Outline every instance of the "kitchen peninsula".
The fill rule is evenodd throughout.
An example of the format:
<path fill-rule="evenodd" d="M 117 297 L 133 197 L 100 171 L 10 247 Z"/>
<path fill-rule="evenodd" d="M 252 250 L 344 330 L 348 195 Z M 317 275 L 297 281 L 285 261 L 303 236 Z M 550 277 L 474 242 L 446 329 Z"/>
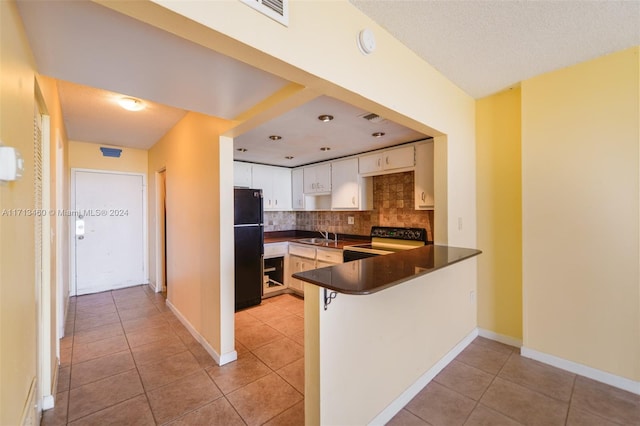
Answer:
<path fill-rule="evenodd" d="M 422 247 L 294 274 L 295 278 L 305 281 L 305 407 L 310 417 L 321 424 L 385 424 L 477 336 L 476 319 L 477 314 L 475 277 L 479 250 L 435 245 Z"/>

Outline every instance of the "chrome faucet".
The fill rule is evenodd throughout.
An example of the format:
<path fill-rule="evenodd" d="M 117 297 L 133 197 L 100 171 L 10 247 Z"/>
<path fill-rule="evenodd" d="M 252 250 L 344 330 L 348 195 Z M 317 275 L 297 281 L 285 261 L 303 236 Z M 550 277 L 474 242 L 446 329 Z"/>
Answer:
<path fill-rule="evenodd" d="M 328 234 L 329 236 L 329 231 L 327 230 L 324 231 L 320 229 L 318 229 L 318 231 L 322 236 L 325 239 L 329 239 Z"/>

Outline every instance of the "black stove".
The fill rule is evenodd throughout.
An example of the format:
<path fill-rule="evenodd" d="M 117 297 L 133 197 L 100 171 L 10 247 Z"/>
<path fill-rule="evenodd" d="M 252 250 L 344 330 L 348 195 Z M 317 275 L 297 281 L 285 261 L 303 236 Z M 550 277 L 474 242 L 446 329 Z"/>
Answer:
<path fill-rule="evenodd" d="M 385 227 L 373 226 L 370 233 L 372 243 L 347 246 L 343 248 L 343 258 L 344 262 L 370 257 L 387 254 L 423 246 L 428 243 L 426 228 L 411 228 Z"/>

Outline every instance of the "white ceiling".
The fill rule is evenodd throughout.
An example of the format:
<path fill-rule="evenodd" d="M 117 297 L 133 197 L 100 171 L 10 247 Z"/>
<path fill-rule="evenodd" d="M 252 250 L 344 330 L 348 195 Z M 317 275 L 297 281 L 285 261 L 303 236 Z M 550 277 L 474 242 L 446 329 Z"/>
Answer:
<path fill-rule="evenodd" d="M 18 5 L 40 73 L 59 79 L 63 112 L 70 140 L 143 148 L 149 148 L 189 110 L 223 118 L 233 119 L 286 85 L 287 81 L 88 1 L 38 1 L 18 0 Z M 535 75 L 640 44 L 640 1 L 577 2 L 573 1 L 429 1 L 349 0 L 356 6 L 468 93 L 477 98 L 494 93 Z M 236 152 L 236 159 L 279 165 L 295 166 L 418 139 L 425 136 L 387 121 L 375 126 L 359 117 L 366 112 L 327 97 L 320 97 L 236 138 L 236 148 L 247 148 L 247 153 Z M 150 105 L 144 112 L 130 113 L 115 108 L 113 98 L 119 94 L 138 97 Z M 317 115 L 334 114 L 335 120 L 329 123 L 318 122 Z M 284 136 L 278 143 L 266 139 L 271 133 Z M 385 131 L 385 137 L 377 139 L 370 137 L 373 131 Z M 320 152 L 320 146 L 332 147 L 330 152 Z"/>
<path fill-rule="evenodd" d="M 585 1 L 558 0 L 544 1 L 503 0 L 465 1 L 425 0 L 348 0 L 354 5 L 466 92 L 477 99 L 500 91 L 531 77 L 631 47 L 640 45 L 640 0 L 605 0 Z"/>

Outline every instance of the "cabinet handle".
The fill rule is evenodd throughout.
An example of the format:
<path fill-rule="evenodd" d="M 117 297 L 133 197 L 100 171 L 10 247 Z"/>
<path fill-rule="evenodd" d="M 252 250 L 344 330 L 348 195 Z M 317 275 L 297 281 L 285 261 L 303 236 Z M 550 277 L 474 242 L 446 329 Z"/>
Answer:
<path fill-rule="evenodd" d="M 425 194 L 424 190 L 421 194 L 421 200 L 424 201 L 425 201 Z"/>
<path fill-rule="evenodd" d="M 380 167 L 381 167 L 381 158 L 378 158 L 377 161 L 377 166 Z"/>
<path fill-rule="evenodd" d="M 277 206 L 277 198 L 275 201 L 275 205 Z"/>
<path fill-rule="evenodd" d="M 388 166 L 389 164 L 389 159 L 388 155 L 385 159 L 385 162 Z"/>
<path fill-rule="evenodd" d="M 353 196 L 352 199 L 352 204 L 355 206 L 356 205 L 355 200 L 355 196 Z"/>

